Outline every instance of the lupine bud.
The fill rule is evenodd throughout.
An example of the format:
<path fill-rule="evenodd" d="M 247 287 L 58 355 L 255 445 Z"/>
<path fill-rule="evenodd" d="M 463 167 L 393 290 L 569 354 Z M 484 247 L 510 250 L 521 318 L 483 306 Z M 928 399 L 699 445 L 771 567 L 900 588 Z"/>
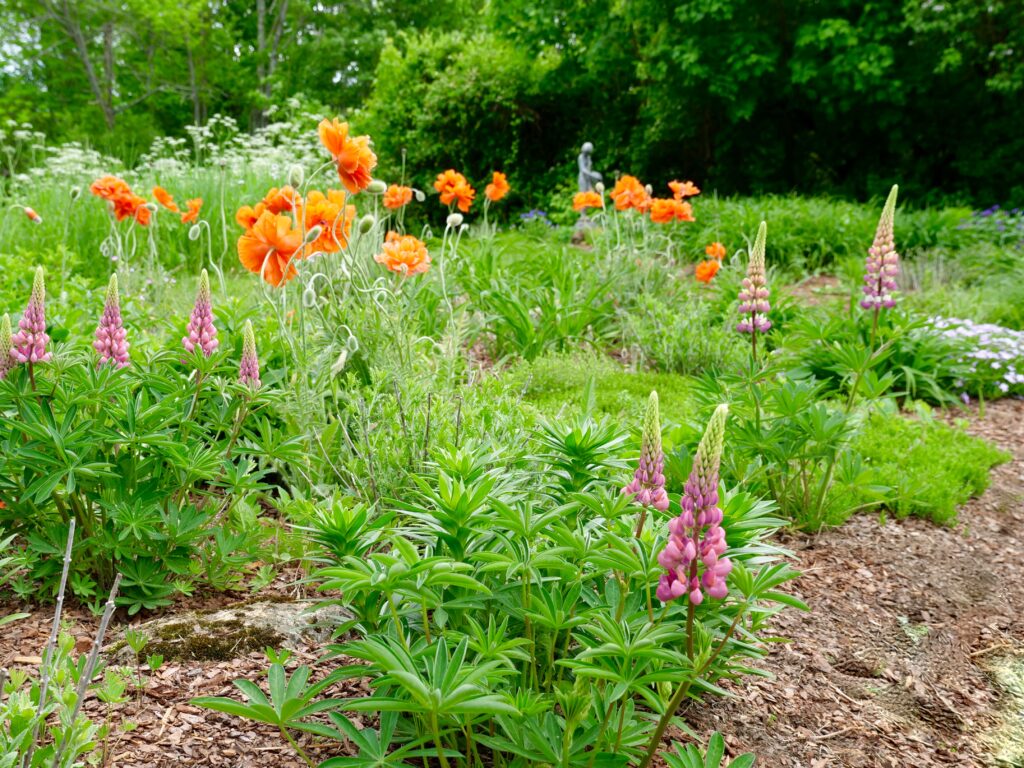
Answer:
<path fill-rule="evenodd" d="M 49 361 L 53 355 L 45 349 L 50 339 L 45 331 L 46 326 L 45 315 L 45 289 L 43 268 L 38 267 L 35 273 L 31 295 L 22 318 L 19 323 L 19 330 L 13 334 L 11 341 L 12 345 L 10 356 L 16 363 L 33 363 Z"/>
<path fill-rule="evenodd" d="M 899 271 L 899 257 L 894 245 L 894 220 L 898 186 L 893 185 L 880 218 L 873 243 L 868 252 L 863 291 L 864 297 L 860 302 L 862 309 L 872 309 L 891 308 L 895 306 L 896 277 Z"/>
<path fill-rule="evenodd" d="M 766 316 L 770 309 L 769 298 L 769 291 L 766 284 L 765 252 L 767 223 L 762 221 L 749 256 L 747 274 L 742 283 L 742 287 L 739 293 L 741 320 L 737 326 L 737 331 L 744 333 L 764 333 L 771 328 L 771 323 Z"/>
<path fill-rule="evenodd" d="M 105 300 L 104 310 L 95 334 L 93 346 L 100 357 L 100 365 L 110 362 L 119 368 L 126 367 L 129 363 L 128 344 L 120 310 L 117 275 L 112 274 L 109 282 Z"/>
<path fill-rule="evenodd" d="M 261 386 L 259 365 L 254 334 L 251 321 L 246 321 L 243 332 L 243 347 L 239 370 L 239 381 L 255 390 Z"/>
<path fill-rule="evenodd" d="M 304 179 L 304 170 L 302 166 L 298 164 L 294 164 L 289 167 L 288 180 L 289 185 L 296 189 L 302 186 Z"/>
<path fill-rule="evenodd" d="M 376 180 L 371 181 L 366 188 L 366 192 L 372 195 L 377 196 L 383 195 L 387 188 L 387 184 L 383 181 L 375 179 Z"/>
<path fill-rule="evenodd" d="M 446 223 L 448 227 L 455 229 L 459 228 L 462 224 L 464 220 L 463 214 L 458 213 L 451 213 L 447 218 Z"/>
<path fill-rule="evenodd" d="M 190 227 L 188 234 L 189 241 L 196 241 L 200 238 L 201 232 L 201 227 L 197 224 L 195 224 Z"/>
<path fill-rule="evenodd" d="M 15 366 L 15 362 L 11 354 L 13 345 L 12 342 L 12 329 L 9 315 L 5 313 L 0 319 L 0 380 L 4 379 L 9 371 Z"/>
<path fill-rule="evenodd" d="M 669 500 L 665 490 L 664 461 L 659 412 L 659 402 L 657 393 L 652 391 L 646 410 L 642 434 L 640 459 L 632 481 L 622 489 L 622 493 L 633 495 L 635 502 L 644 507 L 650 506 L 660 511 L 666 511 L 669 506 Z"/>
<path fill-rule="evenodd" d="M 187 351 L 192 352 L 198 347 L 207 358 L 218 348 L 217 331 L 213 324 L 212 303 L 212 298 L 207 270 L 203 269 L 201 273 L 199 287 L 194 305 L 187 328 L 188 335 L 182 338 L 182 343 Z"/>
<path fill-rule="evenodd" d="M 731 560 L 722 556 L 726 548 L 725 532 L 721 525 L 723 518 L 718 495 L 719 470 L 724 441 L 724 430 L 729 407 L 723 403 L 716 409 L 699 444 L 681 502 L 681 514 L 668 524 L 670 535 L 664 549 L 658 554 L 658 563 L 667 570 L 659 582 L 656 595 L 664 603 L 686 595 L 693 605 L 701 604 L 705 591 L 709 597 L 720 599 L 725 597 L 728 591 L 726 580 L 732 568 Z"/>
<path fill-rule="evenodd" d="M 362 234 L 366 234 L 372 230 L 375 224 L 375 220 L 372 214 L 367 214 L 360 219 L 358 226 L 359 232 Z"/>

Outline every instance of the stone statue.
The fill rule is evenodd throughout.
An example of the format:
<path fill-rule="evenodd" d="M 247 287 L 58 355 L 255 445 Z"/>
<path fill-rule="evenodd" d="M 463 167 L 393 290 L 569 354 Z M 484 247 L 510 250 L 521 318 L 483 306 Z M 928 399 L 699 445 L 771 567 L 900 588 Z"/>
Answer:
<path fill-rule="evenodd" d="M 578 157 L 578 170 L 579 168 L 578 180 L 579 192 L 584 192 L 593 191 L 596 183 L 602 180 L 602 174 L 593 170 L 591 155 L 594 148 L 591 142 L 586 142 L 581 146 L 581 151 Z"/>

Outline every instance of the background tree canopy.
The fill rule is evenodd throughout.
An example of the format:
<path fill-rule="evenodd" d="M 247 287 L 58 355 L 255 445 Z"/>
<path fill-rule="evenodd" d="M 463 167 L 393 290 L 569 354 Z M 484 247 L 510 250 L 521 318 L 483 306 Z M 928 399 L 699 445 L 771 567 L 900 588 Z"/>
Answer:
<path fill-rule="evenodd" d="M 868 197 L 898 180 L 912 199 L 951 198 L 979 203 L 1024 203 L 1024 5 L 1018 0 L 506 0 L 498 2 L 366 0 L 8 0 L 0 10 L 0 119 L 30 122 L 54 140 L 81 140 L 130 161 L 159 134 L 182 134 L 185 126 L 222 112 L 251 127 L 267 123 L 288 97 L 347 118 L 373 136 L 389 174 L 396 174 L 405 149 L 406 174 L 423 185 L 441 167 L 458 166 L 479 180 L 495 168 L 508 171 L 524 205 L 541 205 L 558 185 L 572 184 L 574 155 L 584 138 L 596 143 L 596 165 L 605 172 L 628 171 L 658 184 L 678 176 L 727 193 L 801 191 Z"/>

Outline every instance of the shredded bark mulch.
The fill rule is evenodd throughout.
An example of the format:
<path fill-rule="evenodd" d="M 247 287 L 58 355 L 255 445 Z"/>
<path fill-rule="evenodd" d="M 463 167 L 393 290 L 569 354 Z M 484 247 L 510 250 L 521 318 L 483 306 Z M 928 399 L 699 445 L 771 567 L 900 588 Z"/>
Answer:
<path fill-rule="evenodd" d="M 1012 452 L 1015 460 L 994 470 L 991 489 L 965 506 L 957 526 L 946 528 L 918 519 L 880 521 L 877 516 L 862 516 L 815 536 L 793 535 L 786 542 L 803 574 L 792 589 L 812 607 L 808 614 L 787 609 L 776 621 L 778 634 L 787 638 L 761 664 L 772 678 L 745 678 L 725 685 L 734 698 L 709 700 L 683 713 L 700 736 L 722 730 L 731 755 L 753 750 L 765 768 L 993 766 L 991 736 L 1008 702 L 987 671 L 988 661 L 1024 652 L 1024 401 L 1005 400 L 989 404 L 983 418 L 971 410 L 969 430 Z M 144 694 L 109 709 L 112 732 L 107 745 L 107 765 L 125 768 L 162 768 L 169 766 L 300 768 L 304 765 L 273 728 L 191 706 L 190 698 L 206 695 L 235 695 L 231 681 L 240 676 L 261 682 L 268 662 L 260 653 L 228 661 L 170 662 L 146 678 Z M 36 609 L 29 618 L 5 627 L 0 642 L 0 666 L 36 667 L 49 630 L 51 609 Z M 70 608 L 65 614 L 82 651 L 87 650 L 97 621 L 85 611 Z M 315 760 L 343 753 L 343 746 L 306 736 L 299 740 Z M 189 601 L 175 610 L 217 607 L 245 598 L 241 594 Z M 299 645 L 290 665 L 312 663 L 317 678 L 319 646 Z M 259 594 L 293 595 L 289 574 Z M 90 696 L 85 711 L 99 721 L 108 715 L 107 706 Z M 352 681 L 334 695 L 366 695 L 365 682 Z M 121 640 L 125 623 L 116 619 L 108 638 Z"/>

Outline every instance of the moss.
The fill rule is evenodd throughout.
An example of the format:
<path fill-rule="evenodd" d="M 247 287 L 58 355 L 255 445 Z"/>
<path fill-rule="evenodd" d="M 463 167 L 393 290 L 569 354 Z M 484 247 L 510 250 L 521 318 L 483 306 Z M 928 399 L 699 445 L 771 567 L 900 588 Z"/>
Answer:
<path fill-rule="evenodd" d="M 267 647 L 279 647 L 284 639 L 282 635 L 265 628 L 248 626 L 236 619 L 218 622 L 198 619 L 193 621 L 185 621 L 164 625 L 158 629 L 146 649 L 147 654 L 159 654 L 169 661 L 195 660 L 200 661 L 227 661 Z"/>

